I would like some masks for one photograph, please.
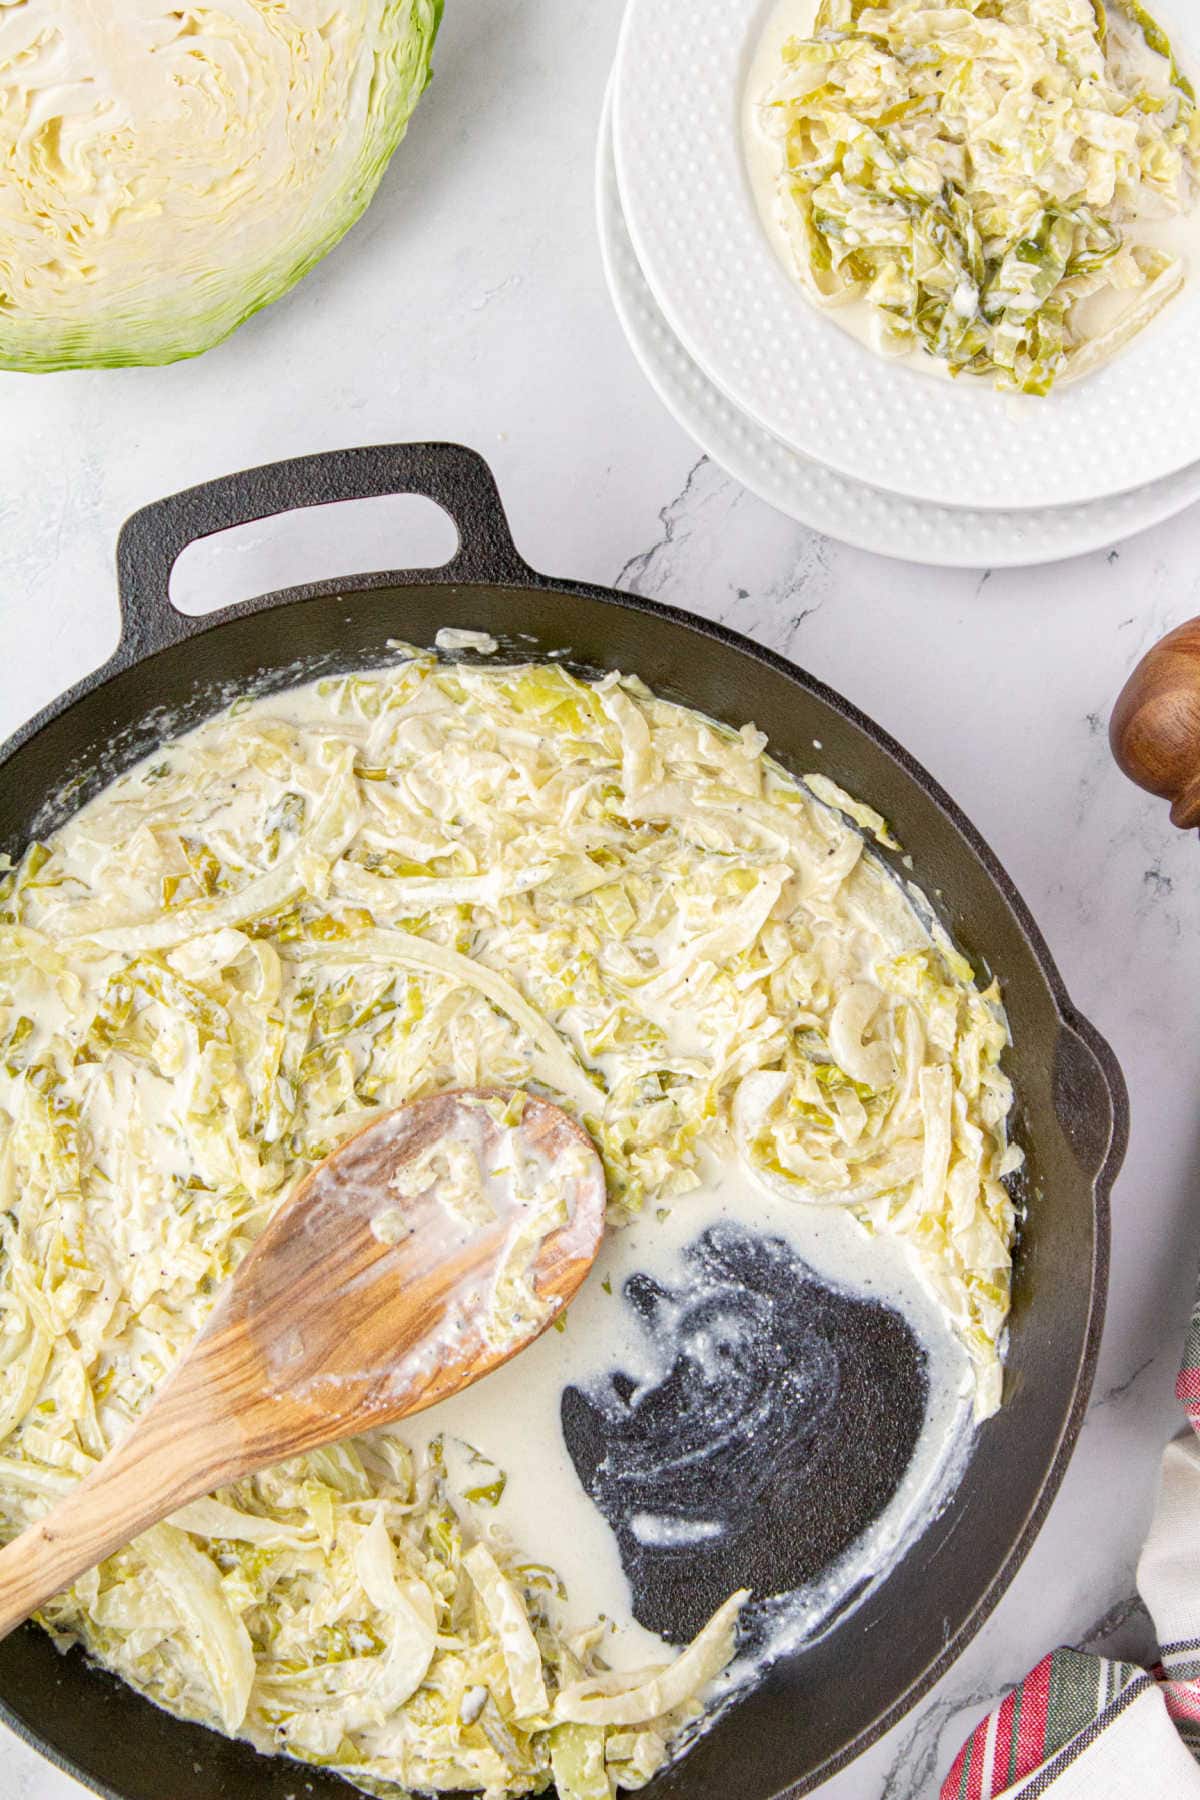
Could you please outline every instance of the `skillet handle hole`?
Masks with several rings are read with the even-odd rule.
[[[412,493],[334,502],[245,523],[188,543],[175,562],[169,584],[169,600],[178,611],[194,618],[262,594],[304,584],[315,572],[333,577],[387,569],[439,569],[452,559],[458,547],[458,533],[447,512],[432,500]]]

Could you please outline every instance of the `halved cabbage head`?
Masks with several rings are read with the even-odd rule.
[[[204,351],[290,287],[328,251],[364,210],[427,82],[443,0],[175,0],[39,0],[0,9],[0,367],[27,371],[167,362]]]

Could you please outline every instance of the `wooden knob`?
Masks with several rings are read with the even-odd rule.
[[[1126,775],[1139,786],[1171,802],[1171,821],[1185,831],[1200,827],[1200,618],[1193,619],[1167,634],[1142,658],[1126,683],[1116,703],[1110,723],[1110,743],[1116,761]]]

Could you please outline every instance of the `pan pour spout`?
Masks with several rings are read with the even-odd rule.
[[[821,1280],[782,1238],[764,1238],[730,1222],[709,1228],[685,1252],[690,1279],[671,1290],[642,1275],[630,1276],[623,1291],[650,1341],[656,1373],[648,1382],[618,1370],[586,1392],[568,1387],[562,1402],[563,1433],[581,1483],[614,1529],[639,1622],[677,1642],[695,1633],[713,1609],[714,1598],[746,1586],[760,1599],[790,1591],[817,1579],[881,1514],[901,1483],[920,1436],[929,1392],[925,1352],[903,1316],[890,1306],[853,1297]]]

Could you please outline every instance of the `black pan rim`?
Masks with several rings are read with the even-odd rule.
[[[1091,1183],[1095,1226],[1086,1334],[1073,1376],[1073,1399],[1036,1497],[1004,1559],[965,1620],[918,1679],[840,1751],[807,1776],[779,1791],[774,1800],[799,1800],[846,1767],[903,1718],[948,1671],[991,1614],[1030,1551],[1060,1487],[1080,1433],[1090,1397],[1103,1329],[1111,1242],[1110,1195],[1128,1144],[1130,1116],[1126,1085],[1116,1054],[1098,1029],[1075,1007],[1049,948],[1026,902],[990,845],[944,788],[892,735],[836,690],[775,652],[724,625],[661,602],[613,588],[544,576],[518,561],[518,566],[498,572],[496,578],[458,580],[447,570],[377,572],[323,580],[277,590],[197,618],[173,617],[184,626],[168,643],[128,654],[120,647],[110,659],[32,717],[0,747],[0,773],[23,746],[77,702],[135,664],[146,667],[178,641],[202,638],[251,613],[268,612],[318,598],[346,598],[383,588],[441,586],[468,605],[473,590],[550,593],[585,598],[661,620],[757,662],[837,712],[884,752],[944,815],[1008,906],[1045,980],[1062,1027],[1083,1041],[1097,1063],[1112,1106],[1112,1127],[1106,1154]],[[24,1725],[0,1696],[0,1717],[21,1740],[103,1800],[128,1800],[119,1790],[102,1784]]]

